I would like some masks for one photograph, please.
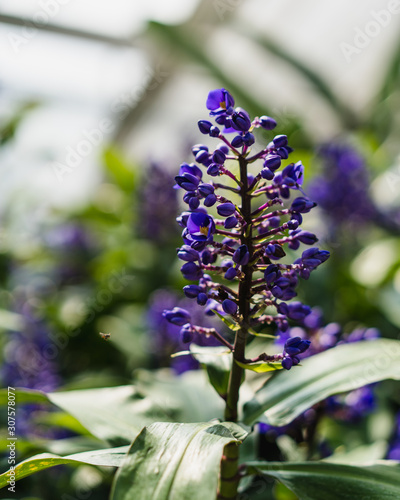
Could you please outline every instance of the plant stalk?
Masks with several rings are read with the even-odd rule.
[[[244,279],[239,284],[238,297],[239,315],[241,318],[241,328],[237,331],[234,344],[233,359],[228,389],[225,412],[225,420],[236,422],[238,418],[238,403],[240,386],[244,378],[244,370],[235,361],[245,361],[245,349],[248,332],[252,278],[253,270],[251,265],[243,266]],[[251,202],[251,195],[247,192],[249,191],[247,177],[247,161],[243,156],[239,156],[240,175],[241,187],[240,193],[241,197],[241,212],[246,223],[243,231],[240,237],[240,243],[246,245],[250,254],[250,262],[252,261],[253,249],[251,231],[248,230],[252,223]]]

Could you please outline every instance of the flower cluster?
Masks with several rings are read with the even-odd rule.
[[[319,148],[318,155],[322,162],[322,173],[310,183],[309,191],[320,207],[325,213],[331,224],[333,230],[344,224],[356,227],[372,221],[377,216],[377,210],[369,194],[369,180],[365,162],[361,155],[350,145],[338,142],[330,142]]]
[[[214,151],[204,144],[197,144],[192,149],[196,163],[183,163],[175,179],[176,187],[185,190],[183,199],[189,208],[176,219],[182,229],[183,246],[177,250],[178,256],[184,263],[181,268],[184,278],[195,283],[185,286],[183,290],[186,296],[205,308],[206,314],[219,313],[246,335],[269,325],[276,325],[280,331],[288,331],[290,321],[302,321],[310,312],[310,308],[298,301],[288,302],[297,295],[296,289],[299,279],[308,279],[311,272],[329,258],[329,253],[314,246],[317,240],[315,235],[300,228],[304,217],[315,205],[302,190],[304,168],[301,162],[284,164],[293,151],[285,135],[277,135],[260,151],[253,153],[250,148],[255,142],[254,130],[261,128],[270,132],[277,124],[273,118],[266,116],[257,117],[252,120],[245,110],[235,106],[234,99],[226,89],[217,89],[210,92],[206,104],[217,125],[207,120],[199,120],[198,125],[201,133],[221,140]],[[213,336],[226,346],[237,352],[215,329],[206,329],[193,323],[185,310],[175,308],[164,312],[165,318],[170,322],[181,326],[180,334],[183,342],[191,342],[195,333]],[[263,359],[282,361],[283,368],[289,369],[299,362],[298,355],[306,351],[310,343],[291,338],[282,354],[270,357],[263,353]],[[292,263],[285,252],[299,249],[301,244],[310,246]],[[204,169],[213,180],[203,180]],[[257,164],[261,164],[253,174],[248,170]],[[288,201],[292,193],[299,193],[292,201]],[[248,361],[241,355],[242,362]]]
[[[269,460],[277,459],[270,454],[274,452],[276,438],[283,435],[289,436],[297,442],[306,442],[309,435],[309,430],[315,428],[319,420],[325,415],[338,420],[351,423],[359,422],[361,418],[374,410],[376,403],[374,388],[375,384],[371,384],[343,394],[331,396],[313,407],[308,409],[289,424],[281,427],[275,427],[265,423],[258,423],[260,455]],[[313,308],[310,314],[305,317],[302,327],[298,326],[291,328],[291,334],[297,337],[289,337],[288,332],[281,332],[275,342],[283,347],[284,353],[288,346],[298,348],[305,342],[310,346],[304,357],[308,357],[330,349],[341,344],[372,340],[380,337],[380,332],[374,328],[357,328],[348,334],[344,333],[338,323],[329,323],[324,326],[322,314],[318,308]],[[320,453],[323,458],[333,453],[327,441],[323,440],[319,443]],[[399,456],[400,442],[395,435],[388,457]],[[289,350],[291,356],[294,351]]]
[[[343,332],[341,326],[337,323],[329,323],[323,326],[323,320],[321,312],[316,308],[311,310],[311,313],[304,319],[302,327],[297,326],[291,329],[291,334],[296,336],[299,342],[308,342],[310,347],[305,355],[307,357],[320,353],[341,344],[372,340],[380,337],[380,332],[375,328],[358,328],[347,334]],[[363,416],[374,409],[375,403],[375,398],[372,384],[355,390],[345,395],[335,396],[328,398],[325,402],[325,412],[339,419],[352,422],[357,421]],[[284,350],[287,343],[293,341],[286,332],[280,332],[279,338],[275,341],[279,345],[284,345]]]
[[[194,302],[187,298],[179,299],[176,294],[168,290],[161,289],[154,292],[150,298],[147,316],[147,323],[149,327],[150,338],[149,345],[153,359],[157,367],[170,366],[177,374],[181,374],[189,370],[194,370],[199,368],[199,364],[192,356],[180,356],[171,358],[171,354],[185,349],[182,338],[178,335],[183,323],[179,320],[183,317],[185,322],[201,322],[205,327],[212,328],[216,322],[215,317],[208,316],[204,317],[203,309]],[[193,338],[193,342],[201,346],[216,346],[220,344],[214,337],[202,335],[195,333]],[[162,315],[163,311],[167,308],[174,308],[177,313],[171,316],[172,321],[167,322]],[[173,306],[178,303],[178,308]]]
[[[51,355],[52,343],[47,325],[42,318],[38,318],[30,304],[24,298],[16,301],[15,311],[20,314],[22,323],[21,331],[10,332],[4,346],[4,361],[1,368],[0,375],[3,386],[23,387],[47,392],[51,392],[58,388],[61,382],[58,366]],[[40,407],[40,405],[19,405],[18,434],[25,435],[34,431],[36,433],[38,429],[32,420],[32,413]]]

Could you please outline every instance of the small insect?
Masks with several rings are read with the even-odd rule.
[[[99,332],[99,334],[103,340],[107,340],[106,341],[110,339],[111,335],[110,333],[105,333]]]

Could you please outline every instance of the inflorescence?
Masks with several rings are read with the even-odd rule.
[[[313,246],[318,239],[315,235],[300,228],[303,218],[316,204],[307,197],[302,188],[304,168],[301,162],[287,164],[280,172],[282,164],[293,151],[285,135],[276,135],[266,147],[255,153],[250,150],[255,142],[254,130],[258,127],[270,132],[278,125],[273,118],[266,116],[257,117],[252,120],[245,110],[234,106],[234,99],[226,89],[216,89],[209,93],[206,105],[217,125],[207,120],[197,122],[201,133],[222,141],[213,152],[205,144],[197,144],[192,149],[196,163],[183,163],[176,178],[176,188],[182,188],[185,192],[183,199],[189,208],[176,219],[182,228],[183,246],[176,252],[184,263],[181,269],[184,278],[195,283],[183,287],[186,297],[197,301],[208,315],[217,313],[237,328],[235,346],[231,344],[215,330],[195,325],[188,311],[179,307],[164,311],[163,315],[169,322],[181,326],[180,336],[188,344],[196,333],[214,337],[236,354],[235,358],[245,363],[257,361],[281,362],[283,368],[288,369],[299,363],[299,355],[308,349],[310,342],[296,337],[287,339],[282,353],[274,355],[261,354],[257,359],[245,360],[244,350],[247,334],[257,333],[265,325],[275,325],[279,331],[288,331],[289,321],[302,322],[311,311],[310,307],[292,299],[297,296],[296,289],[299,278],[308,279],[311,272],[328,259],[330,253]],[[293,262],[287,263],[285,247],[296,251],[302,244],[310,246]],[[248,168],[257,162],[262,164],[255,173],[250,173]],[[203,181],[203,170],[216,180]],[[290,202],[291,192],[298,193],[297,197]],[[219,277],[214,282],[211,275]],[[213,214],[208,211],[213,206]]]

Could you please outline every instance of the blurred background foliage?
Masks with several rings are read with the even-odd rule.
[[[383,337],[398,338],[400,323],[400,227],[399,104],[400,60],[399,17],[393,14],[386,26],[348,61],[343,42],[358,48],[354,37],[376,18],[371,14],[387,8],[387,2],[354,3],[348,17],[341,13],[350,9],[342,0],[334,6],[315,2],[207,1],[146,2],[147,6],[121,1],[99,6],[64,5],[47,14],[37,2],[1,2],[0,33],[6,47],[0,92],[0,151],[2,174],[0,210],[0,317],[3,384],[47,391],[128,385],[138,370],[171,366],[177,374],[199,366],[186,358],[170,359],[170,354],[181,349],[176,329],[162,323],[160,311],[182,300],[182,282],[175,250],[181,241],[175,218],[182,206],[172,181],[181,161],[191,161],[190,146],[199,141],[196,120],[206,117],[204,102],[209,88],[226,87],[251,115],[269,114],[278,120],[277,133],[287,133],[296,159],[306,164],[306,191],[320,206],[306,219],[308,227],[319,235],[322,248],[331,250],[332,258],[300,288],[301,300],[320,309],[325,324],[336,322],[346,334],[358,328],[376,328]],[[387,381],[374,388],[375,403],[356,419],[324,417],[318,420],[318,442],[332,453],[359,449],[379,459],[400,448],[395,419],[400,407],[400,396],[393,383]],[[72,417],[37,406],[27,406],[19,417],[20,459],[39,451],[59,451],[53,438],[63,438],[65,454],[93,447],[93,441]],[[109,471],[84,466],[47,471],[21,482],[15,498],[56,498],[59,490],[74,497],[79,488],[90,488],[92,499],[106,499],[111,476]],[[268,432],[259,435],[260,456],[272,458],[301,454],[302,439],[290,432],[278,435]],[[271,498],[290,500],[294,495],[281,486],[270,491]],[[31,26],[29,37],[23,27],[40,12],[45,12],[47,21]],[[260,135],[261,144],[270,139]]]

